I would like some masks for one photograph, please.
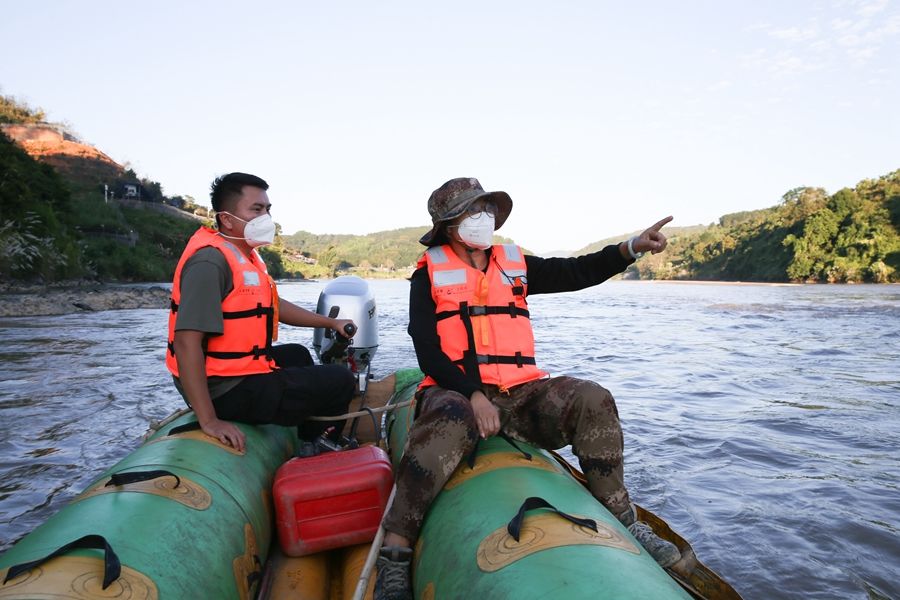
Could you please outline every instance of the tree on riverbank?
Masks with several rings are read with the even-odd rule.
[[[703,231],[673,236],[665,253],[644,258],[629,269],[634,275],[646,279],[668,279],[745,281],[850,283],[855,282],[900,282],[900,169],[880,178],[859,182],[854,189],[846,188],[830,196],[822,188],[800,187],[785,193],[780,205],[767,209],[726,215]]]

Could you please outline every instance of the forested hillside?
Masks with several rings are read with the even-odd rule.
[[[191,208],[183,199],[165,197],[161,185],[120,166],[98,151],[80,142],[67,131],[61,138],[57,151],[44,151],[38,161],[0,132],[0,278],[30,281],[49,281],[86,278],[114,281],[163,281],[171,278],[174,267],[187,238],[198,227],[198,219],[173,205]],[[0,96],[0,123],[7,125],[30,125],[52,132],[60,126],[43,122],[44,113],[11,98]],[[119,189],[130,184],[141,194],[133,199],[122,198]]]
[[[80,276],[80,253],[72,229],[73,215],[71,190],[51,166],[36,162],[0,133],[0,236],[0,278],[23,278],[34,276],[55,279]]]
[[[845,188],[829,196],[823,189],[807,187],[790,190],[774,208],[724,215],[718,223],[698,233],[670,232],[671,242],[666,253],[646,257],[630,268],[631,275],[652,279],[681,279],[786,282],[900,282],[900,169],[882,177],[859,182],[855,188]]]

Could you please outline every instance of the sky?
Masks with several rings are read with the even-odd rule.
[[[229,171],[251,172],[268,180],[273,216],[286,232],[363,233],[428,224],[427,197],[447,179],[477,177],[486,189],[508,191],[515,206],[501,233],[536,253],[578,249],[596,240],[640,230],[671,214],[677,226],[713,223],[724,214],[776,205],[785,192],[799,186],[824,187],[829,193],[900,169],[900,0],[619,1],[335,2],[74,2],[4,2],[0,24],[0,92],[44,109],[51,121],[68,123],[83,140],[161,184],[168,195],[189,195],[207,206],[210,181]]]

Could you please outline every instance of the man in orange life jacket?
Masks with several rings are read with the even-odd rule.
[[[526,296],[531,294],[573,291],[595,285],[624,270],[644,252],[661,253],[668,243],[660,229],[673,218],[667,217],[630,240],[581,257],[545,259],[526,255],[515,245],[492,245],[492,235],[510,215],[513,201],[505,192],[485,192],[475,178],[459,178],[447,182],[433,193],[427,203],[434,227],[419,241],[428,247],[411,279],[409,330],[421,369],[426,375],[417,394],[417,414],[397,473],[395,501],[384,522],[386,534],[379,558],[375,596],[376,600],[411,600],[410,576],[411,549],[429,506],[460,462],[472,452],[478,440],[501,432],[542,447],[556,449],[571,444],[594,496],[621,521],[660,564],[667,567],[681,558],[676,546],[657,537],[646,524],[638,521],[623,481],[623,437],[613,395],[596,383],[569,377],[551,377],[537,367]]]
[[[334,319],[306,310],[278,297],[277,288],[256,248],[273,242],[275,226],[269,213],[271,205],[267,194],[268,184],[260,178],[246,173],[233,173],[217,178],[211,186],[211,203],[216,215],[217,229],[202,227],[192,236],[176,268],[169,321],[167,365],[182,396],[193,409],[204,433],[243,451],[246,437],[231,421],[258,424],[298,425],[301,437],[311,439],[323,431],[329,424],[304,422],[308,416],[344,414],[355,391],[355,380],[349,370],[339,365],[315,365],[308,350],[298,343],[273,346],[279,322],[295,326],[332,328],[340,334],[351,320]]]

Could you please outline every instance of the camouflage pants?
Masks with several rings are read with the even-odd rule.
[[[629,509],[629,498],[623,482],[623,436],[614,399],[606,389],[593,382],[564,376],[530,382],[511,389],[508,394],[501,394],[494,385],[482,388],[499,411],[502,431],[510,436],[543,448],[558,449],[571,444],[594,496],[616,516]],[[462,394],[434,386],[424,390],[419,398],[419,414],[410,430],[404,455],[397,470],[397,490],[394,502],[385,522],[385,529],[415,541],[429,506],[458,466],[474,449],[479,434],[471,404]]]

